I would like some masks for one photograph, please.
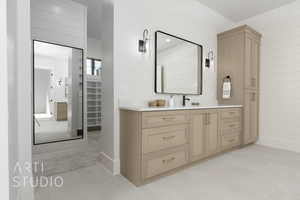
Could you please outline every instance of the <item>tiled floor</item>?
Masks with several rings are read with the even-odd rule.
[[[36,200],[154,200],[181,200],[185,199],[206,200],[300,200],[300,154],[255,145],[243,149],[228,153],[198,164],[167,177],[162,178],[147,185],[138,188],[134,186],[121,176],[113,176],[99,164],[93,166],[62,174],[61,175],[64,179],[64,186],[61,188],[40,188],[36,190]]]

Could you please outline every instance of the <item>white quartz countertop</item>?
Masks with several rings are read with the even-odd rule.
[[[201,105],[199,106],[188,106],[182,107],[184,106],[166,107],[152,107],[134,106],[121,106],[120,109],[122,110],[126,110],[143,112],[160,111],[164,111],[181,110],[191,110],[210,109],[227,108],[237,108],[244,107],[241,105]]]

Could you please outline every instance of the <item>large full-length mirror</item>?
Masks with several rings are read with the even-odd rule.
[[[33,87],[34,91],[33,106],[33,115],[34,144],[42,144],[83,138],[83,55],[83,50],[81,49],[69,47],[38,41],[33,41]]]
[[[198,95],[202,94],[202,46],[184,39],[159,31],[155,32],[155,92],[163,94],[177,94],[194,95]]]

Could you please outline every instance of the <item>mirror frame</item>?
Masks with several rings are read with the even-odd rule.
[[[85,107],[85,92],[84,88],[85,82],[85,59],[84,54],[85,56],[84,49],[82,48],[74,47],[51,42],[44,41],[42,40],[32,39],[32,128],[33,140],[33,144],[34,146],[41,145],[57,143],[70,141],[79,140],[84,140],[85,138],[85,113],[84,115]],[[35,123],[36,123],[34,118],[35,108],[35,90],[34,85],[35,81],[35,58],[34,43],[36,42],[40,42],[59,46],[64,47],[80,50],[82,53],[82,136],[79,138],[68,139],[53,141],[46,142],[36,143],[35,132]]]
[[[203,46],[194,42],[190,41],[186,39],[181,38],[159,30],[155,32],[155,68],[154,89],[156,94],[176,95],[202,95],[203,91]],[[198,80],[198,89],[197,93],[166,93],[158,92],[157,89],[157,51],[158,35],[159,33],[167,35],[175,38],[189,43],[198,46],[201,50],[201,55],[199,55],[198,60],[199,60],[198,65],[198,75],[199,73]]]

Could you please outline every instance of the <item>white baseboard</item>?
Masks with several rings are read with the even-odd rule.
[[[116,175],[120,174],[120,160],[118,159],[113,160],[115,159],[113,159],[109,156],[103,152],[101,152],[100,155],[100,160],[103,165],[114,175]]]
[[[120,173],[120,159],[115,159],[114,162],[114,175],[119,175]]]
[[[259,141],[256,143],[265,146],[266,146],[279,149],[295,152],[300,153],[300,146],[299,142],[293,142],[289,140],[290,141],[284,141],[281,139],[276,139],[268,137],[260,137]]]

